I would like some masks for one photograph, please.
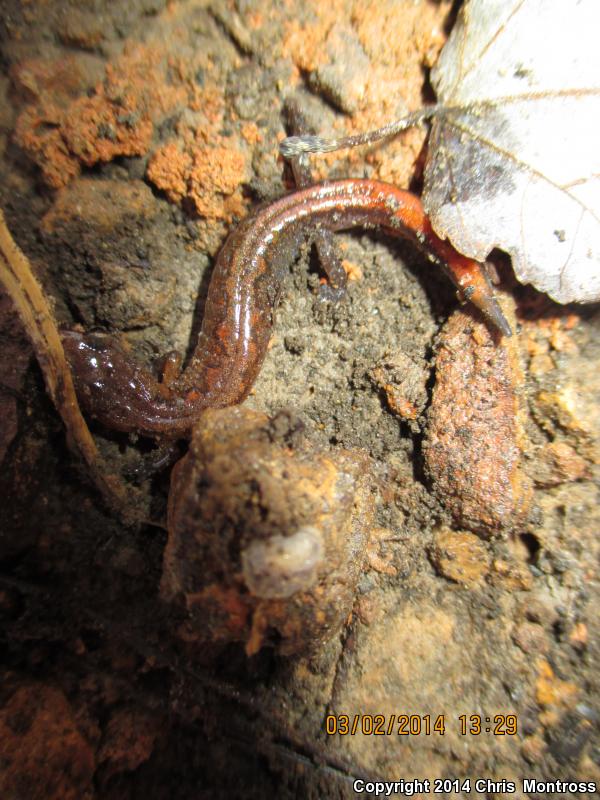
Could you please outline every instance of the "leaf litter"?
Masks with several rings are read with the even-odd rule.
[[[482,262],[495,246],[509,253],[518,279],[547,293],[560,303],[600,301],[600,153],[595,134],[600,122],[600,51],[597,40],[600,21],[600,5],[594,0],[566,0],[550,3],[545,0],[471,0],[463,9],[433,71],[432,82],[442,107],[433,120],[425,179],[424,203],[438,234],[449,239],[459,251]]]

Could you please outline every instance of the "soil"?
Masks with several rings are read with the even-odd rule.
[[[499,255],[502,301],[517,335],[501,342],[469,309],[459,307],[451,285],[411,245],[360,231],[337,236],[349,277],[347,296],[335,303],[320,299],[322,272],[308,243],[290,271],[265,365],[242,411],[222,411],[201,423],[188,456],[176,468],[167,517],[170,474],[162,444],[91,427],[102,452],[130,490],[138,521],[128,525],[107,506],[70,450],[26,338],[5,297],[0,298],[0,614],[3,620],[0,697],[0,796],[19,798],[175,798],[354,797],[354,780],[431,780],[461,779],[440,793],[458,797],[526,797],[522,778],[600,782],[598,662],[600,398],[600,318],[597,307],[560,307],[515,280]],[[327,137],[374,128],[432,98],[427,78],[459,6],[446,0],[300,2],[176,0],[2,2],[0,102],[0,202],[13,236],[32,262],[62,325],[115,333],[141,362],[154,366],[170,350],[188,353],[201,316],[213,261],[229,229],[253,207],[286,191],[276,145],[285,136],[283,104],[299,100],[313,128]],[[314,159],[314,177],[380,177],[418,191],[426,131],[416,128],[383,145]],[[292,567],[263,546],[294,534]],[[171,464],[187,451],[183,442],[166,457]]]

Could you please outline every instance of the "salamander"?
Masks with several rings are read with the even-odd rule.
[[[208,407],[223,407],[239,403],[247,396],[259,372],[267,350],[285,271],[310,231],[337,231],[357,227],[382,229],[390,235],[410,238],[428,252],[431,259],[445,268],[456,285],[461,298],[474,304],[505,336],[511,331],[493,294],[492,288],[480,264],[461,255],[435,234],[418,197],[384,182],[364,179],[346,179],[310,185],[257,209],[230,234],[216,260],[207,296],[202,326],[196,347],[186,368],[170,381],[160,381],[133,360],[110,336],[64,331],[63,344],[74,373],[75,385],[83,410],[109,428],[154,437],[176,438],[188,436],[199,414]]]

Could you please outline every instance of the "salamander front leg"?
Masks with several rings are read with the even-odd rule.
[[[331,231],[316,226],[313,236],[313,241],[318,254],[319,262],[329,281],[321,285],[319,289],[319,295],[321,299],[333,302],[337,302],[345,296],[347,281],[347,274],[343,266],[340,251],[334,235]],[[288,159],[296,187],[300,189],[315,185],[310,169],[307,156],[302,152]],[[309,126],[298,102],[291,100],[286,103],[285,111],[290,131],[293,135],[299,135],[309,132]]]

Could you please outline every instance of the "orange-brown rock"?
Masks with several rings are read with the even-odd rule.
[[[536,655],[539,654],[545,654],[549,648],[549,643],[547,634],[541,626],[528,621],[524,621],[515,628],[512,636],[515,643],[524,653]]]
[[[563,680],[556,675],[548,661],[541,659],[538,665],[538,677],[536,687],[536,699],[538,704],[543,707],[566,709],[573,708],[576,704],[579,694],[579,689],[574,683]]]
[[[522,396],[524,379],[520,364],[516,337],[500,339],[485,323],[476,319],[467,311],[459,310],[445,323],[439,343],[436,364],[436,378],[424,447],[425,466],[435,493],[459,525],[487,536],[517,528],[527,520],[532,494],[531,482],[523,470],[522,457],[526,445]]]
[[[266,644],[276,644],[283,653],[308,651],[340,630],[351,609],[356,584],[365,556],[371,514],[367,456],[346,451],[335,452],[335,456],[315,452],[298,432],[296,421],[283,413],[271,420],[258,412],[237,407],[206,412],[195,431],[189,453],[174,469],[169,500],[169,537],[164,557],[161,593],[169,601],[182,599],[188,618],[181,632],[185,640],[199,642],[243,641],[250,655]]]
[[[397,352],[390,355],[371,370],[370,376],[375,385],[383,391],[389,408],[394,414],[403,419],[409,421],[416,420],[425,407],[427,400],[426,386],[428,374],[405,354],[401,352]]]
[[[588,462],[570,445],[562,441],[554,441],[545,446],[540,454],[539,465],[534,478],[537,486],[552,486],[584,479],[590,476],[590,470]]]
[[[15,140],[39,167],[45,184],[55,189],[67,185],[81,170],[82,165],[89,167],[99,162],[107,162],[119,156],[137,156],[145,154],[149,148],[155,124],[168,112],[184,102],[186,95],[184,87],[172,87],[167,80],[167,64],[156,49],[141,45],[129,45],[115,61],[106,65],[104,79],[91,90],[74,95],[74,82],[57,80],[68,68],[60,61],[37,64],[35,69],[17,69],[15,82],[28,88],[36,99],[26,106],[16,121]],[[43,93],[38,87],[47,89]]]
[[[248,166],[245,155],[224,140],[222,145],[213,145],[209,146],[194,144],[190,152],[181,149],[173,142],[166,144],[155,152],[149,162],[147,170],[147,177],[153,184],[166,193],[171,201],[179,203],[185,200],[192,206],[196,214],[207,219],[223,219],[230,221],[234,215],[244,215],[245,208],[240,189],[242,182],[248,178]]]
[[[475,588],[483,584],[490,568],[490,556],[485,546],[477,536],[467,531],[455,531],[445,528],[437,532],[431,554],[432,560],[438,571],[445,577],[468,588]]]

